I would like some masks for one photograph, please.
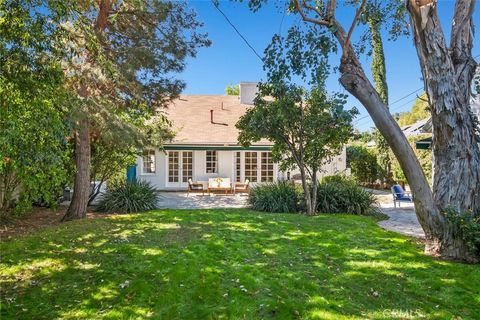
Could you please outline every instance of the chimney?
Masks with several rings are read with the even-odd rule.
[[[255,98],[258,92],[258,87],[256,82],[241,82],[240,85],[240,103],[242,104],[253,105],[254,98]]]

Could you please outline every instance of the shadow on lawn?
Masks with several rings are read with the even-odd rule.
[[[183,319],[228,318],[317,318],[321,319],[358,318],[389,319],[444,318],[460,316],[464,319],[480,317],[480,273],[478,267],[439,261],[421,255],[419,245],[404,237],[379,229],[371,219],[351,216],[322,216],[310,218],[296,215],[255,213],[245,210],[180,211],[176,210],[114,217],[66,224],[26,238],[2,244],[2,263],[0,273],[2,284],[1,319],[38,318],[179,318]]]

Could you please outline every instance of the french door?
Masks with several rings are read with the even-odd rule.
[[[188,185],[188,180],[193,178],[193,151],[168,151],[168,164],[167,181],[168,186],[172,186],[183,187]]]

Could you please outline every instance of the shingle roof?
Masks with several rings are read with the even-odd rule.
[[[167,117],[172,122],[177,134],[171,144],[208,145],[238,145],[237,137],[239,132],[235,127],[236,123],[251,105],[240,104],[240,96],[214,95],[182,95],[164,110]],[[272,145],[272,143],[266,140],[261,140],[254,145]],[[213,110],[213,119],[214,123],[211,123],[211,114],[210,110]]]

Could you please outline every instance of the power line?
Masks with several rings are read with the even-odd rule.
[[[230,25],[242,39],[247,45],[262,62],[263,62],[263,59],[262,58],[257,52],[254,48],[248,41],[240,32],[230,20],[223,11],[219,8],[218,4],[215,3],[214,0],[212,0],[212,3],[214,6],[220,13]]]
[[[398,99],[389,105],[389,107],[405,99],[413,94],[414,94],[421,90],[424,90],[424,87],[421,87],[416,90]],[[407,102],[395,108],[390,109],[390,111],[397,110],[402,107],[416,100],[416,97],[415,99]],[[365,119],[370,117],[370,115],[368,113],[367,115],[357,119],[356,120],[354,124],[357,125],[358,125],[360,120]],[[475,56],[474,55],[473,59],[480,57],[480,54],[479,54]]]
[[[402,97],[389,104],[389,108],[390,107],[395,104],[405,99],[421,90],[423,90],[423,87],[421,87]],[[356,124],[361,120],[370,117],[370,115],[366,115],[366,116],[360,118],[356,120],[355,124]],[[395,108],[390,109],[390,111],[398,109],[399,107]],[[400,107],[404,106],[404,104],[403,103]],[[408,103],[412,101],[407,102]]]

